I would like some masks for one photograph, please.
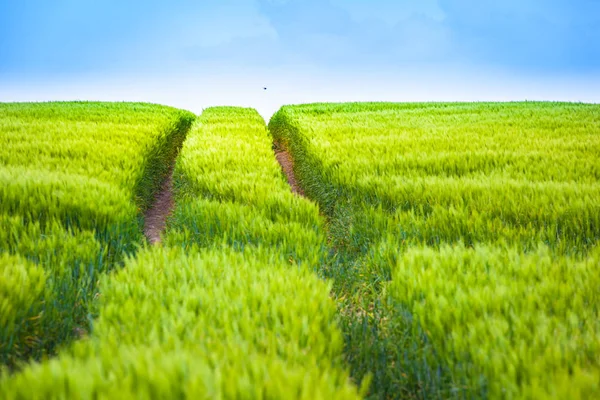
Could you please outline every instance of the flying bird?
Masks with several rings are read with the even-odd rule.
[[[263,90],[267,90],[267,87],[263,87]]]

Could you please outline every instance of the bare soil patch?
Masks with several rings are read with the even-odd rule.
[[[145,220],[144,233],[151,244],[159,244],[161,241],[161,234],[164,230],[168,216],[170,215],[174,207],[173,192],[173,169],[172,167],[168,174],[155,198],[155,201],[145,214]]]
[[[294,163],[292,158],[288,151],[276,145],[274,147],[275,156],[281,167],[285,175],[293,193],[303,197],[306,197],[302,189],[299,185],[295,177],[293,167]]]

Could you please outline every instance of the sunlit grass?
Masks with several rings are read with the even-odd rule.
[[[275,139],[294,154],[296,174],[304,190],[327,214],[331,245],[338,251],[322,272],[332,278],[346,332],[346,356],[357,378],[373,373],[373,397],[517,397],[528,398],[562,396],[569,390],[583,397],[599,393],[597,346],[600,336],[597,295],[580,302],[572,293],[588,293],[599,274],[593,252],[600,235],[600,106],[563,103],[515,103],[421,104],[359,103],[284,106],[268,124]],[[498,302],[511,313],[483,312],[477,319],[472,303],[487,307]],[[486,285],[492,265],[499,280]],[[561,327],[560,334],[542,325],[542,320]],[[523,265],[536,265],[539,270],[524,269],[522,274],[513,274]],[[518,323],[526,323],[532,333],[524,334]],[[569,312],[550,311],[561,303]],[[436,274],[427,265],[442,266]],[[512,286],[499,279],[517,281]],[[569,292],[560,289],[569,281]],[[444,298],[439,288],[449,291]]]
[[[39,271],[43,271],[45,289],[30,292],[32,302],[28,307],[12,304],[18,298],[9,294],[2,294],[2,319],[9,314],[12,322],[1,327],[3,339],[0,349],[0,361],[11,367],[28,358],[39,359],[56,351],[57,347],[86,331],[93,315],[92,305],[99,274],[122,262],[125,255],[132,254],[143,240],[141,214],[149,205],[194,117],[189,113],[163,106],[135,103],[16,103],[0,104],[0,253],[19,255],[29,262],[23,263],[14,261],[3,267],[7,272],[18,264],[21,271],[30,269],[32,276],[23,275],[22,280],[34,282]]]
[[[292,195],[273,156],[270,138],[263,121],[254,110],[231,108],[207,109],[192,129],[182,149],[175,168],[176,207],[160,247],[142,249],[119,270],[101,277],[98,316],[88,339],[76,343],[48,362],[30,365],[21,372],[0,380],[2,398],[45,397],[111,398],[118,397],[320,399],[352,399],[361,397],[343,364],[343,336],[336,322],[336,305],[330,297],[331,283],[322,280],[314,273],[324,256],[324,237],[316,205]]]

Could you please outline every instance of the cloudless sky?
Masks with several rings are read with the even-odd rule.
[[[146,0],[0,0],[0,101],[68,99],[143,100],[175,105],[196,111],[213,104],[256,106],[266,117],[284,103],[361,100],[564,100],[600,102],[600,0],[174,0],[168,1]]]

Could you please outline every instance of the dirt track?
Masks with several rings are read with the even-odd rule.
[[[277,160],[281,166],[282,169],[287,178],[287,180],[291,188],[292,192],[300,196],[305,197],[305,195],[302,189],[297,182],[294,174],[293,167],[293,160],[291,156],[287,151],[280,148],[276,145],[275,155]]]
[[[173,198],[172,171],[171,170],[162,185],[160,191],[157,195],[154,202],[145,215],[145,220],[144,233],[151,244],[158,244],[162,241],[160,236],[165,227],[167,218],[173,210],[174,204]]]

